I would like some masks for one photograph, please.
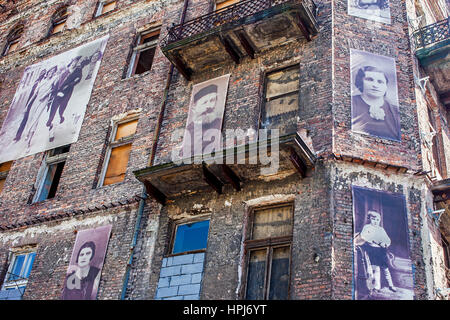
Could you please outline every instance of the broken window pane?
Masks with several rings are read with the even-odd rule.
[[[52,198],[56,195],[56,192],[61,176],[65,164],[65,160],[64,162],[60,162],[49,166],[41,191],[38,201],[41,201]]]
[[[209,228],[209,219],[204,221],[196,222],[192,223],[179,225],[176,229],[175,238],[172,252],[173,254],[178,253],[204,249],[206,248]]]
[[[130,65],[128,76],[131,76],[135,74],[141,74],[147,71],[151,70],[156,49],[158,43],[159,35],[159,30],[150,32],[142,33],[139,37],[138,43],[134,49],[134,53]]]

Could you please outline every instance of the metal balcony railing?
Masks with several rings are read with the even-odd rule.
[[[427,26],[419,29],[413,33],[415,49],[416,50],[423,48],[429,45],[434,44],[447,39],[450,39],[450,16],[448,18]]]
[[[195,35],[205,32],[214,28],[219,27],[238,20],[247,17],[274,6],[286,3],[303,3],[310,11],[313,16],[316,17],[317,6],[313,0],[244,0],[235,4],[188,21],[184,23],[173,26],[168,30],[168,34],[161,42],[161,47],[165,47],[170,44]]]

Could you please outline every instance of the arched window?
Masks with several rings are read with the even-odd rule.
[[[23,25],[18,25],[8,34],[7,39],[6,45],[3,51],[3,56],[8,54],[8,53],[12,52],[17,49],[20,37],[22,36],[24,27]]]
[[[62,31],[63,30],[69,15],[67,11],[67,6],[65,6],[60,8],[56,11],[52,17],[52,24],[51,28],[49,32],[49,35],[55,34]]]

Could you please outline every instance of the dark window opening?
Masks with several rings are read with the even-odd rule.
[[[15,51],[18,47],[19,41],[23,33],[24,27],[23,25],[20,25],[16,27],[8,34],[5,48],[4,49],[2,55],[4,56],[11,52]]]
[[[51,28],[49,32],[49,35],[58,33],[62,31],[63,31],[65,25],[68,17],[69,15],[67,9],[67,7],[62,7],[56,11],[52,18],[52,23]]]
[[[133,54],[131,62],[129,67],[128,74],[128,78],[136,74],[141,74],[151,70],[158,42],[159,36],[159,30],[155,30],[157,31],[153,31],[140,34],[138,38],[137,45],[133,49]]]

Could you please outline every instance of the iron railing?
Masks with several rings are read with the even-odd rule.
[[[245,0],[224,8],[199,17],[181,24],[175,25],[168,29],[168,34],[161,42],[161,47],[165,47],[170,44],[195,35],[205,32],[214,28],[219,27],[238,20],[247,17],[274,6],[291,2],[302,2],[310,11],[313,16],[316,16],[317,7],[314,0]]]
[[[450,16],[448,18],[427,26],[421,28],[414,32],[413,36],[414,40],[415,50],[426,47],[427,46],[450,38]]]

